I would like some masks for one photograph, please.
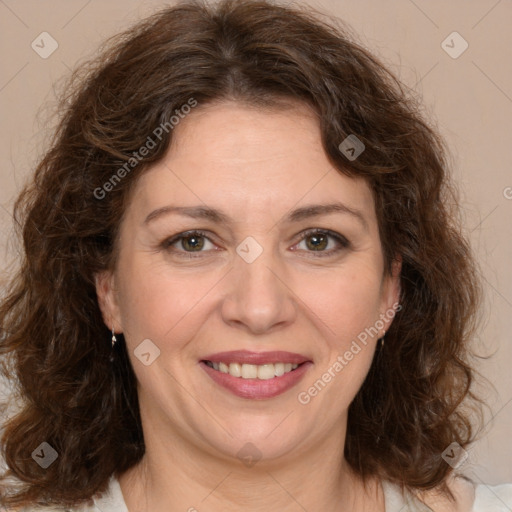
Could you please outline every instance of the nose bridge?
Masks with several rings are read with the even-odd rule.
[[[276,282],[277,278],[275,274],[277,268],[280,267],[279,261],[271,244],[271,237],[267,236],[264,240],[260,235],[259,242],[253,237],[248,237],[237,246],[237,257],[235,264],[236,271],[239,277],[239,285],[243,289],[250,291],[249,288],[259,288],[259,296],[270,292],[275,293],[279,287]]]
[[[266,331],[276,324],[285,323],[291,321],[295,310],[292,295],[289,289],[285,284],[286,270],[274,248],[271,244],[272,236],[267,233],[268,236],[258,236],[259,242],[255,237],[249,236],[238,245],[236,250],[237,254],[234,263],[231,292],[224,305],[223,312],[226,321],[243,323],[252,331]]]

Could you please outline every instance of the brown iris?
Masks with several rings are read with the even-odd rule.
[[[323,234],[314,234],[306,237],[306,243],[308,246],[308,248],[312,248],[314,250],[320,249],[324,249],[328,243],[328,239],[327,235]],[[313,244],[311,247],[308,240],[313,240]],[[320,242],[318,241],[321,240]]]

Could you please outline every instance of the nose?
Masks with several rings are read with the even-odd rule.
[[[261,334],[281,329],[294,322],[297,312],[297,304],[290,277],[285,266],[271,250],[264,250],[254,261],[250,262],[237,254],[234,263],[234,267],[228,275],[228,292],[224,298],[222,305],[222,316],[224,321],[232,326],[243,329],[253,334]]]

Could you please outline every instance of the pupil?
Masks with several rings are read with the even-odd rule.
[[[201,237],[196,235],[192,235],[184,239],[185,245],[189,245],[188,246],[193,249],[197,249],[197,248],[201,249],[203,245],[200,241]],[[192,243],[188,242],[192,239]]]
[[[324,244],[326,239],[325,235],[321,234],[310,235],[309,239],[313,241],[313,243],[312,247],[316,249],[320,247],[325,249],[325,244]]]

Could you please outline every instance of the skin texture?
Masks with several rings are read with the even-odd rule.
[[[241,502],[250,511],[277,510],[384,510],[381,486],[369,481],[367,494],[342,458],[348,408],[367,375],[378,339],[389,326],[389,321],[353,358],[306,406],[298,402],[297,395],[314,384],[350,347],[353,340],[399,301],[398,266],[394,266],[393,276],[386,276],[372,194],[365,181],[345,176],[331,166],[322,148],[317,118],[304,106],[278,110],[260,110],[232,102],[198,107],[175,128],[173,141],[166,158],[144,173],[135,188],[121,226],[118,261],[114,272],[97,275],[97,292],[106,325],[123,332],[139,386],[139,398],[146,448],[143,462],[120,477],[121,488],[130,511],[239,510]],[[240,349],[255,351],[285,350],[302,354],[314,363],[299,384],[279,397],[257,401],[238,397],[216,385],[197,363],[209,353]],[[231,225],[171,214],[143,223],[150,212],[167,205],[214,207],[232,217]],[[348,213],[333,213],[290,223],[284,219],[290,210],[310,204],[323,204],[336,201],[360,212],[365,222]],[[186,240],[179,240],[166,250],[161,244],[175,235],[195,228],[206,232],[203,250],[187,260]],[[301,234],[312,228],[329,229],[349,239],[347,248],[329,236],[317,251],[311,236],[301,241]],[[133,352],[144,339],[151,339],[161,354],[150,366],[142,365]],[[254,262],[246,263],[235,250],[246,237],[253,237],[264,250]],[[256,446],[262,457],[252,468],[243,465],[236,454],[248,441]]]

